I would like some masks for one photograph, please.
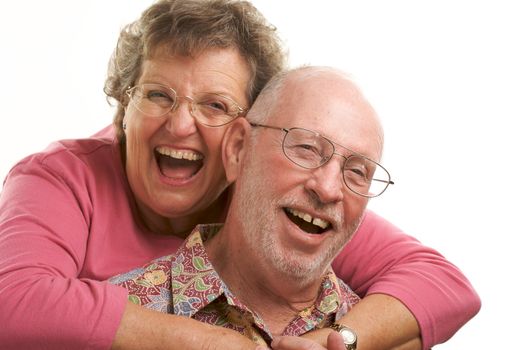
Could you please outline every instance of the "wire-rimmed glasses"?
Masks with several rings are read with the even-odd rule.
[[[239,106],[235,101],[228,97],[220,94],[207,92],[195,94],[193,97],[187,96],[178,96],[175,90],[167,86],[160,84],[145,83],[129,88],[126,92],[132,104],[141,112],[147,116],[154,117],[164,117],[170,112],[176,109],[183,99],[188,101],[189,112],[196,121],[206,126],[217,127],[227,124],[239,116],[243,115],[247,110]]]
[[[381,195],[387,188],[390,184],[394,184],[388,171],[380,164],[362,155],[356,153],[334,142],[314,131],[302,128],[295,127],[291,128],[284,128],[254,123],[250,123],[254,127],[261,127],[284,131],[285,133],[282,143],[282,149],[286,157],[291,161],[302,168],[311,169],[315,169],[320,167],[327,163],[335,154],[341,156],[345,159],[342,169],[343,179],[346,186],[353,192],[361,196],[372,198]],[[351,155],[345,156],[336,152],[335,144],[351,152]]]

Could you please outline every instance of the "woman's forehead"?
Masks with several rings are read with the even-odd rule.
[[[210,92],[224,93],[228,95],[236,97],[244,105],[248,104],[246,94],[250,80],[251,75],[248,65],[245,60],[236,50],[228,49],[216,49],[204,51],[198,56],[173,55],[162,52],[144,61],[140,78],[140,82],[152,82],[161,83],[175,88],[179,85],[185,84],[193,89],[210,89],[215,90]]]

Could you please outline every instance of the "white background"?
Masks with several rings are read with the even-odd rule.
[[[306,63],[337,66],[352,73],[383,119],[386,135],[384,163],[392,173],[396,183],[382,197],[372,200],[369,206],[424,243],[436,248],[464,271],[480,294],[483,304],[482,311],[447,343],[435,349],[518,349],[524,343],[526,304],[525,244],[523,238],[527,233],[525,221],[527,186],[525,120],[527,116],[527,14],[520,1],[507,0],[485,1],[451,0],[435,1],[413,0],[391,1],[336,1],[253,0],[255,4],[278,29],[289,50],[292,66]],[[138,16],[151,0],[32,1],[2,1],[0,8],[0,178],[4,177],[15,162],[30,153],[40,150],[53,140],[88,136],[111,122],[113,114],[102,92],[107,63],[121,27]]]

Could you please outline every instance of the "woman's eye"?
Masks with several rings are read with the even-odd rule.
[[[149,91],[145,94],[148,99],[153,101],[160,100],[172,100],[170,96],[166,93],[162,91],[151,90],[153,91]]]
[[[229,110],[228,106],[223,102],[218,100],[210,100],[208,101],[200,102],[200,105],[205,107],[209,109],[220,111],[224,113],[227,113]]]

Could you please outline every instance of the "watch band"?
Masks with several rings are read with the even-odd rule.
[[[347,350],[356,350],[357,344],[357,334],[350,328],[341,324],[335,323],[334,323],[329,327],[340,333],[343,338],[345,346]]]

